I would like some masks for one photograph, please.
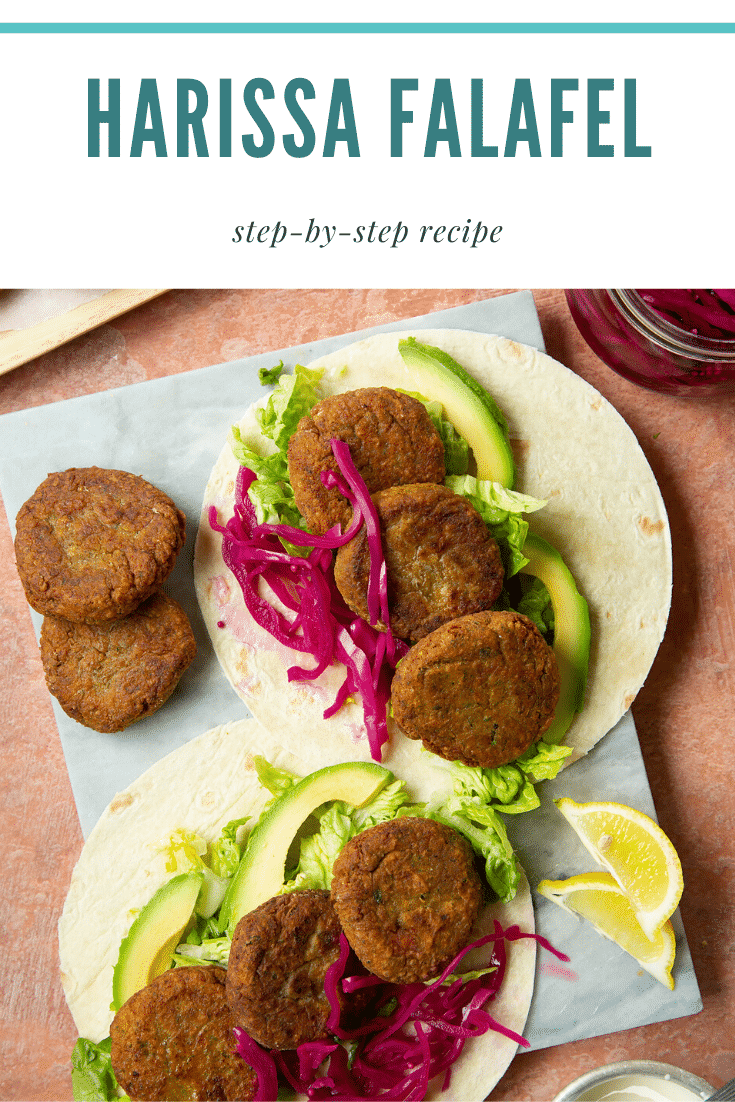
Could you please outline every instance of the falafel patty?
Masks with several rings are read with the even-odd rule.
[[[331,893],[335,908],[349,942],[360,961],[370,972],[390,982],[406,983],[429,979],[437,974],[466,945],[482,902],[482,889],[470,846],[456,831],[433,820],[403,816],[368,829],[349,840],[335,861]]]
[[[153,713],[165,703],[196,654],[196,642],[186,614],[177,602],[162,592],[157,592],[124,619],[101,624],[80,624],[55,616],[45,616],[41,630],[40,649],[48,689],[71,719],[100,732],[117,732]]]
[[[444,448],[440,437],[423,405],[410,396],[388,388],[370,387],[329,396],[316,404],[307,416],[302,418],[288,445],[289,474],[296,504],[311,532],[322,534],[338,522],[347,527],[352,515],[351,506],[336,488],[326,489],[321,480],[322,471],[338,471],[329,441],[335,437],[347,443],[353,460],[371,495],[390,486],[424,482],[442,483],[445,476]]]
[[[480,515],[467,499],[443,486],[431,483],[394,486],[372,496],[380,521],[382,544],[387,567],[388,595],[391,630],[400,638],[416,641],[448,621],[467,614],[491,608],[502,590],[504,572],[497,544]],[[363,526],[351,541],[338,550],[334,571],[336,584],[349,607],[364,619],[368,619],[367,593],[370,565],[367,536]]]
[[[116,1014],[110,1029],[112,1066],[120,1086],[137,1102],[161,1102],[165,1100],[253,1100],[257,1085],[256,1076],[249,1064],[237,1053],[233,1034],[234,1020],[227,1002],[224,970],[215,966],[189,966],[166,971],[131,997]]]
[[[513,611],[486,611],[455,619],[420,640],[398,665],[392,684],[391,702],[395,721],[408,737],[421,740],[427,749],[450,761],[490,768],[511,762],[538,740],[552,723],[559,695],[559,675],[555,655],[531,620]]]
[[[17,567],[29,604],[39,613],[59,616],[75,622],[102,623],[128,615],[163,582],[172,569],[185,537],[185,516],[167,495],[141,478],[127,472],[93,468],[76,468],[50,474],[21,508],[17,517],[15,548]]]
[[[330,1008],[324,990],[326,970],[338,958],[341,928],[328,892],[319,890],[300,890],[269,899],[240,920],[233,935],[227,973],[227,996],[235,1021],[263,1046],[280,1050],[293,1049],[304,1042],[323,1038]]]

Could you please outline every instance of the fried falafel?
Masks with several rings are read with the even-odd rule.
[[[396,723],[408,737],[421,740],[426,748],[449,761],[490,768],[511,762],[538,740],[552,723],[559,694],[559,674],[555,655],[531,620],[513,611],[486,611],[455,619],[420,640],[398,665],[392,684],[392,708]]]
[[[371,495],[390,486],[424,482],[442,483],[445,476],[444,449],[439,435],[423,405],[411,396],[385,387],[370,387],[330,396],[317,403],[308,415],[302,418],[288,445],[289,474],[297,507],[305,519],[310,531],[321,535],[338,522],[346,529],[353,514],[350,505],[336,488],[326,489],[321,480],[321,472],[339,470],[330,445],[332,437],[347,442],[353,460]]]
[[[110,1029],[112,1066],[119,1084],[136,1102],[159,1102],[184,1099],[248,1101],[254,1099],[257,1083],[254,1071],[237,1052],[233,1030],[235,1022],[227,1002],[224,970],[215,966],[192,966],[167,970],[127,1000],[115,1016]]]
[[[227,995],[235,1021],[263,1046],[280,1050],[294,1049],[304,1042],[325,1038],[330,1007],[323,988],[327,969],[339,956],[340,925],[328,892],[319,890],[301,890],[273,897],[242,917],[234,932],[227,973]]]
[[[456,831],[433,820],[404,816],[370,828],[350,838],[335,861],[331,892],[335,909],[350,944],[362,964],[374,974],[392,983],[407,983],[433,978],[467,943],[482,902],[482,889],[470,846]]]
[[[153,594],[125,619],[99,624],[76,623],[56,616],[44,616],[40,638],[40,651],[48,689],[71,719],[100,732],[118,732],[159,709],[170,696],[196,653],[196,642],[186,614],[175,600],[162,592]]]
[[[502,590],[504,572],[498,547],[481,516],[468,500],[443,486],[429,483],[395,486],[378,492],[372,497],[380,520],[381,538],[387,569],[388,597],[391,629],[398,637],[415,642],[448,621],[467,614],[491,608]],[[363,526],[354,538],[338,550],[334,570],[335,581],[348,606],[363,619],[368,619],[367,593],[370,563],[367,535]]]
[[[75,468],[50,474],[18,512],[15,545],[17,567],[29,604],[43,615],[55,615],[74,622],[101,623],[125,617],[161,585],[173,567],[185,537],[185,516],[167,495],[143,479],[128,472],[91,467]]]

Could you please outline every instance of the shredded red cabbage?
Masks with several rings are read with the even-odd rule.
[[[277,1070],[272,1054],[260,1046],[240,1027],[235,1026],[233,1031],[235,1036],[237,1050],[241,1057],[246,1061],[256,1074],[257,1086],[254,1095],[254,1102],[273,1102],[277,1098],[278,1088]]]
[[[257,477],[252,470],[241,466],[236,480],[234,514],[224,527],[219,522],[214,505],[209,510],[209,525],[222,536],[222,557],[241,588],[245,605],[253,619],[277,641],[314,658],[314,667],[291,666],[287,672],[288,680],[314,680],[328,667],[340,661],[347,670],[333,703],[323,712],[326,719],[337,712],[349,697],[360,695],[372,758],[380,762],[387,737],[387,710],[393,669],[409,648],[390,631],[387,592],[387,573],[381,545],[378,517],[373,502],[344,442],[335,439],[330,442],[340,473],[326,472],[321,476],[326,486],[336,486],[353,505],[353,518],[344,534],[336,527],[320,537],[285,524],[260,524],[247,491]],[[332,551],[352,539],[363,522],[366,528],[371,563],[368,596],[371,625],[354,615],[344,601],[333,579]],[[261,579],[292,615],[284,615],[259,592]],[[304,556],[288,553],[281,542],[312,549]]]
[[[351,1060],[345,1047],[324,1042],[302,1046],[294,1053],[273,1053],[276,1065],[293,1089],[315,1100],[328,1099],[355,1102],[368,1099],[423,1100],[430,1080],[442,1074],[444,1090],[449,1086],[452,1065],[461,1054],[467,1039],[493,1030],[528,1048],[526,1040],[494,1019],[484,1008],[495,997],[503,982],[506,964],[505,942],[531,937],[562,960],[570,959],[539,935],[522,932],[516,924],[505,930],[496,920],[493,933],[468,945],[445,969],[441,976],[431,984],[385,985],[380,1002],[386,1010],[354,1031],[340,1026],[339,982],[346,995],[364,986],[383,983],[375,976],[344,976],[351,950],[342,933],[338,960],[328,969],[324,985],[330,1008],[327,1030],[343,1041],[360,1041]],[[493,943],[492,971],[472,979],[449,978],[469,950]],[[326,1066],[318,1073],[323,1060]]]
[[[645,289],[637,292],[655,312],[680,328],[693,334],[720,340],[735,338],[735,290],[711,289]]]

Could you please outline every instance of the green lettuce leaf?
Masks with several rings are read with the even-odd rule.
[[[553,633],[555,621],[553,606],[549,592],[541,579],[534,577],[518,602],[515,610],[528,617],[545,636]]]
[[[405,790],[405,782],[401,780],[395,780],[380,789],[378,793],[367,803],[360,808],[352,809],[352,818],[355,828],[354,834],[383,822],[396,818],[400,810],[405,811],[408,805],[408,797]]]
[[[255,755],[253,759],[260,784],[268,790],[274,798],[278,798],[285,792],[299,782],[302,778],[297,775],[273,765],[263,756]]]
[[[117,1081],[112,1067],[110,1054],[111,1042],[109,1037],[97,1044],[83,1038],[78,1039],[71,1056],[71,1073],[73,1096],[76,1102],[110,1102],[119,1098]]]
[[[492,889],[502,901],[507,902],[514,898],[520,881],[520,869],[504,824],[491,805],[452,796],[439,807],[427,810],[427,816],[445,824],[462,834],[485,861],[485,876]]]
[[[188,931],[185,941],[186,944],[195,945],[199,945],[207,938],[214,938],[220,936],[220,932],[218,921],[215,916],[206,917],[195,914],[195,925]]]
[[[271,439],[282,453],[286,453],[289,439],[296,429],[301,418],[314,406],[321,396],[318,385],[323,375],[323,369],[310,369],[301,365],[296,365],[293,374],[280,375],[277,385],[264,407],[255,411],[262,432],[267,438]]]
[[[547,743],[541,739],[516,760],[515,764],[529,777],[537,781],[556,778],[564,761],[573,751],[572,747]]]
[[[275,382],[276,386],[264,407],[255,411],[263,435],[273,442],[277,450],[266,456],[245,444],[238,425],[232,426],[231,445],[234,456],[241,465],[253,470],[257,478],[248,491],[259,523],[282,523],[294,527],[305,527],[303,519],[295,504],[289,477],[287,453],[289,441],[301,419],[321,397],[318,386],[324,369],[309,369],[297,364],[293,374],[282,374],[283,363],[272,369],[260,369],[261,382]],[[302,555],[308,554],[308,548],[300,548],[287,544],[290,553]]]
[[[454,761],[450,767],[454,792],[442,805],[429,807],[426,813],[462,833],[485,862],[486,879],[501,900],[508,902],[515,895],[520,877],[517,861],[500,814],[520,814],[533,810],[541,804],[533,782],[555,777],[564,761],[572,752],[571,747],[551,745],[540,740],[514,762],[491,769],[467,766]]]
[[[463,476],[448,475],[444,482],[454,492],[466,497],[481,515],[499,546],[507,579],[512,577],[529,561],[522,552],[528,530],[528,524],[521,514],[534,512],[544,506],[546,502],[504,487],[499,483],[479,479],[467,474]]]
[[[538,797],[523,771],[514,764],[507,764],[490,769],[466,766],[454,762],[452,768],[456,795],[461,799],[479,803],[499,805],[498,810],[514,813],[532,810],[539,805]]]
[[[314,814],[319,823],[319,830],[304,837],[301,842],[298,863],[283,888],[283,892],[306,888],[319,888],[327,890],[331,887],[333,864],[340,851],[353,836],[370,827],[396,818],[399,813],[416,813],[416,809],[409,807],[404,781],[397,780],[392,782],[383,788],[366,804],[357,809],[341,801],[337,801],[317,810]]]
[[[456,431],[452,423],[443,417],[443,407],[440,401],[427,399],[418,392],[401,391],[421,402],[428,414],[442,441],[444,448],[445,469],[448,475],[462,475],[467,472],[469,464],[469,447],[466,441]]]
[[[232,426],[230,443],[234,455],[239,464],[252,470],[256,475],[256,480],[247,492],[255,508],[258,523],[288,524],[293,527],[304,527],[304,521],[295,504],[293,491],[289,479],[287,459],[285,453],[277,452],[264,456],[250,448],[243,442],[239,426]]]
[[[342,809],[346,806],[338,802],[329,805],[319,817],[319,830],[303,838],[301,842],[298,866],[290,879],[286,882],[281,890],[282,894],[298,889],[313,888],[328,890],[331,886],[333,864],[339,853],[346,843],[356,832],[349,816]]]
[[[281,360],[278,365],[271,368],[263,368],[259,369],[258,375],[260,383],[265,386],[272,386],[277,384],[284,369],[283,361]]]

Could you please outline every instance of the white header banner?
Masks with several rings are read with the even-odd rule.
[[[489,31],[487,23],[469,32],[427,23],[425,32],[294,30],[158,31],[17,33],[0,24],[0,109],[3,137],[1,286],[609,286],[731,283],[735,236],[732,212],[731,111],[735,96],[732,33],[628,30],[616,33]]]

